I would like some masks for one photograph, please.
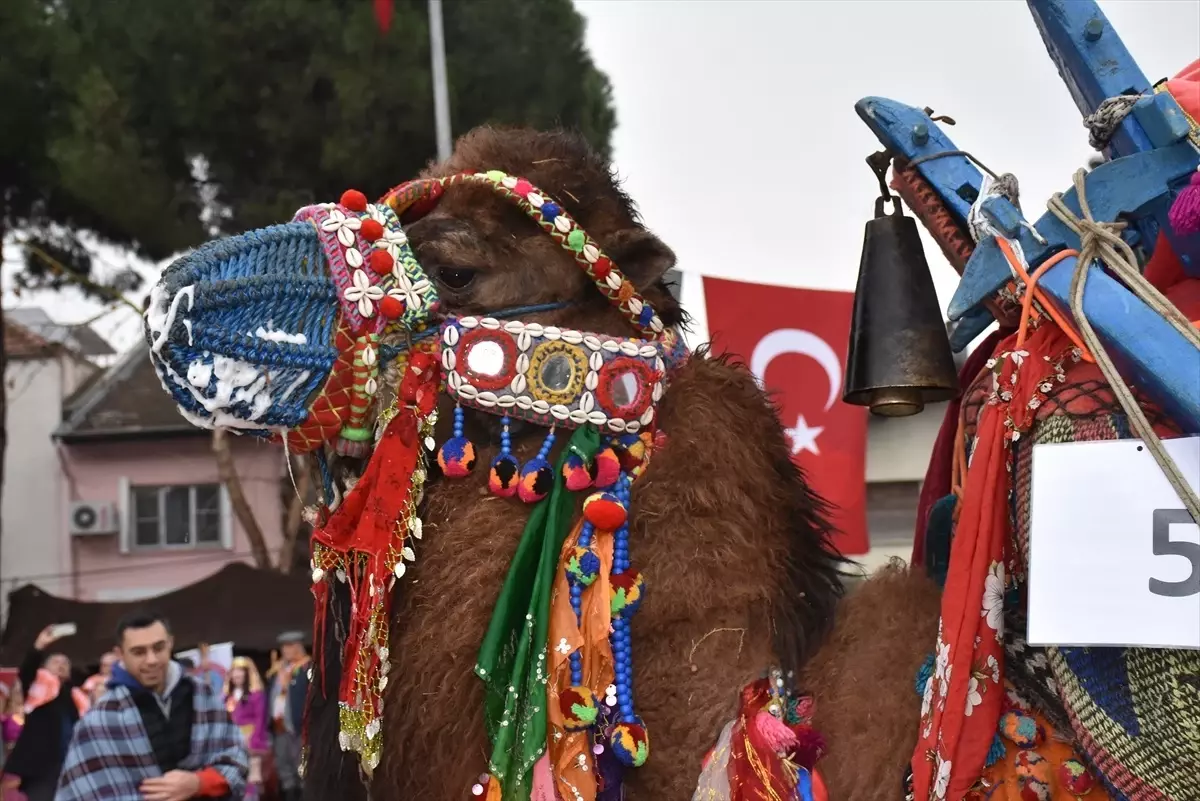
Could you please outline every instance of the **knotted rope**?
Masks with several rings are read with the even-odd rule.
[[[1137,95],[1120,95],[1108,98],[1101,102],[1094,113],[1085,117],[1082,122],[1089,130],[1089,145],[1098,151],[1102,151],[1107,146],[1116,129],[1124,119],[1132,110],[1135,104],[1144,96],[1138,93]]]
[[[1200,333],[1172,303],[1142,275],[1133,251],[1119,235],[1127,223],[1094,221],[1086,196],[1085,169],[1075,171],[1073,182],[1083,217],[1077,217],[1066,204],[1061,193],[1054,194],[1047,204],[1050,211],[1080,237],[1081,246],[1071,286],[1070,306],[1080,333],[1126,414],[1133,430],[1141,438],[1194,520],[1200,523],[1200,497],[1191,487],[1153,429],[1129,388],[1124,382],[1084,312],[1083,299],[1091,263],[1096,258],[1124,283],[1133,294],[1166,320],[1200,352]]]

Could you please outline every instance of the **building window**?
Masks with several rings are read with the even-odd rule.
[[[130,489],[132,513],[130,517],[132,546],[137,549],[208,547],[222,545],[222,514],[221,491],[219,484],[202,484],[177,486],[135,486]]]

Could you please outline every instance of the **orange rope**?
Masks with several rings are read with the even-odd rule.
[[[1024,343],[1029,323],[1033,313],[1033,300],[1037,300],[1040,306],[1053,320],[1080,350],[1084,361],[1094,363],[1094,358],[1074,327],[1055,307],[1052,303],[1035,284],[1046,271],[1065,258],[1078,255],[1078,251],[1072,250],[1061,251],[1044,262],[1029,276],[1006,240],[996,236],[996,241],[1012,268],[1025,283],[1025,290],[1022,300],[1022,311],[1017,340],[1018,348]]]
[[[967,460],[966,455],[965,439],[966,433],[965,404],[961,404],[959,410],[957,428],[954,441],[952,460],[951,483],[951,492],[961,500],[964,486]]]

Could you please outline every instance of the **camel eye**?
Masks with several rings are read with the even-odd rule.
[[[454,268],[442,267],[437,270],[437,280],[446,287],[453,290],[460,290],[465,288],[471,284],[476,276],[476,271],[468,268]]]

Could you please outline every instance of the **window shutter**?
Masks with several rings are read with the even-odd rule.
[[[118,486],[119,538],[119,552],[127,555],[130,551],[133,538],[133,503],[131,493],[131,484],[129,478],[122,475],[118,480]]]
[[[234,549],[234,542],[232,520],[232,510],[228,492],[226,487],[223,482],[220,486],[219,498],[220,500],[220,512],[219,516],[220,522],[221,546],[228,550]]]

